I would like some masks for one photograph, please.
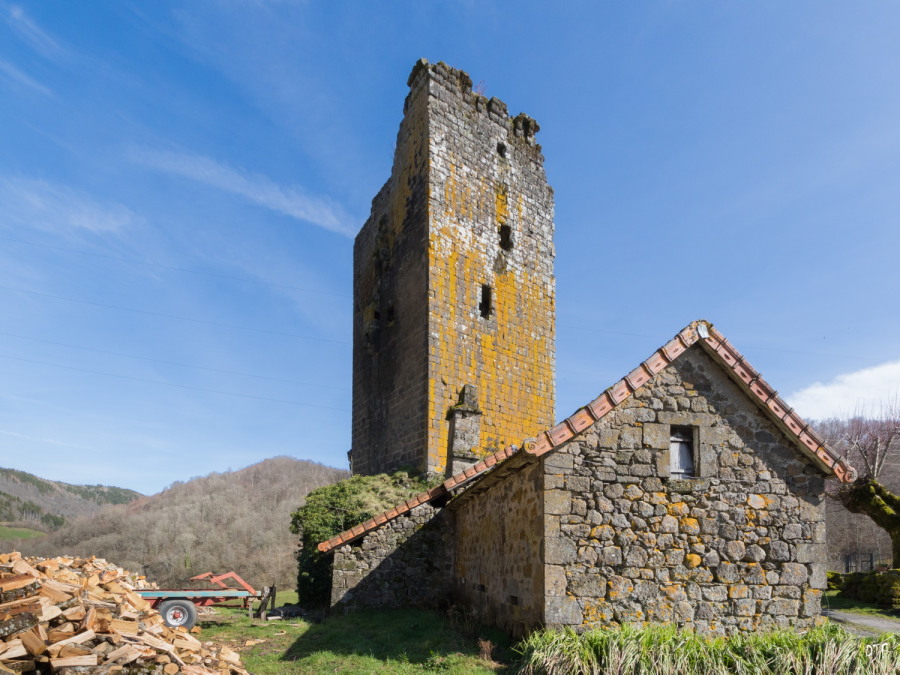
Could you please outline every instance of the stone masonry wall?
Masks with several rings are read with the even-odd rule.
[[[373,474],[390,471],[406,466],[425,471],[423,451],[427,444],[428,414],[427,360],[428,340],[428,278],[426,248],[428,224],[428,175],[429,153],[427,88],[417,87],[410,91],[406,104],[406,112],[398,134],[391,177],[373,200],[371,215],[355,239],[354,250],[353,363],[353,400],[351,468],[355,474]]]
[[[517,637],[541,622],[543,613],[544,581],[540,555],[543,511],[542,468],[536,460],[521,470],[493,483],[490,475],[484,482],[487,489],[472,494],[466,493],[456,499],[450,507],[456,517],[456,601],[475,610],[481,622],[502,627]]]
[[[400,127],[391,177],[373,201],[371,215],[357,237],[354,248],[354,346],[352,470],[356,473],[377,473],[407,466],[423,471],[445,473],[448,464],[449,426],[447,416],[465,384],[476,387],[481,411],[479,453],[503,447],[552,424],[554,412],[555,298],[552,189],[547,185],[540,146],[534,140],[539,125],[525,114],[510,118],[505,103],[473,93],[469,76],[442,63],[431,65],[420,60],[410,76],[404,119]]]
[[[511,118],[503,101],[474,93],[469,75],[442,64],[419,69],[418,78],[428,77],[431,97],[429,115],[431,163],[429,209],[432,218],[428,251],[429,287],[429,394],[428,467],[439,472],[445,470],[449,428],[445,417],[465,384],[475,385],[482,414],[480,422],[480,448],[484,455],[519,441],[554,422],[555,307],[553,193],[547,183],[540,146],[535,141],[538,123],[523,114]],[[484,306],[485,288],[489,288],[489,306]]]
[[[415,508],[356,541],[334,550],[331,607],[339,611],[352,611],[367,608],[423,607],[434,608],[448,603],[451,595],[454,557],[452,515],[443,509],[435,508],[426,503]]]
[[[700,348],[696,346],[652,379],[617,409],[565,446],[545,458],[545,503],[546,623],[580,628],[647,621],[679,624],[707,633],[719,634],[785,626],[806,627],[819,620],[821,594],[825,584],[824,478]],[[697,478],[678,480],[670,477],[669,442],[672,425],[693,427]]]

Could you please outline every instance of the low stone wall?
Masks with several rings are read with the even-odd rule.
[[[342,612],[367,608],[425,607],[436,608],[449,601],[452,586],[453,554],[453,539],[452,514],[428,504],[422,504],[354,542],[334,550],[331,602],[332,608]]]

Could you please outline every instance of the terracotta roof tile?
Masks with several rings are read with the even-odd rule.
[[[318,544],[317,549],[322,552],[327,552],[337,547],[351,542],[420,505],[451,494],[452,491],[501,463],[518,452],[519,448],[515,444],[496,452],[463,471],[449,478],[441,484],[425,492],[419,493],[399,504],[389,510],[379,514],[367,521]]]
[[[613,409],[614,405],[611,399],[606,392],[605,392],[587,406],[588,409],[595,418],[599,419],[606,415],[609,411]]]
[[[628,384],[632,391],[637,389],[651,379],[652,375],[642,364],[633,370],[626,378]]]
[[[712,324],[702,320],[693,322],[626,376],[611,386],[592,402],[555,426],[522,443],[521,451],[538,458],[571,439],[607,414],[655,375],[697,343],[723,367],[726,373],[754,399],[765,413],[825,474],[834,474],[841,482],[850,482],[856,479],[856,471],[840,457],[778,396],[776,392]],[[428,491],[420,494],[364,523],[319,544],[317,549],[326,552],[355,539],[421,504],[450,495],[457,489],[495,468],[501,471],[504,461],[521,452],[517,446],[512,445],[487,457]]]

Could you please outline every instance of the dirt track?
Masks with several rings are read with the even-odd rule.
[[[823,612],[829,619],[838,623],[848,630],[852,632],[864,635],[878,635],[884,633],[900,633],[900,619],[892,619],[836,610],[827,610]]]

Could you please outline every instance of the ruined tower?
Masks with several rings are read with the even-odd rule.
[[[351,461],[353,473],[370,474],[406,467],[438,474],[460,469],[492,450],[507,446],[552,425],[554,416],[555,282],[553,274],[553,193],[546,180],[540,146],[534,140],[539,125],[525,114],[510,118],[504,102],[474,93],[469,75],[440,63],[432,65],[421,59],[412,70],[390,178],[373,200],[371,214],[354,241],[353,419]]]

